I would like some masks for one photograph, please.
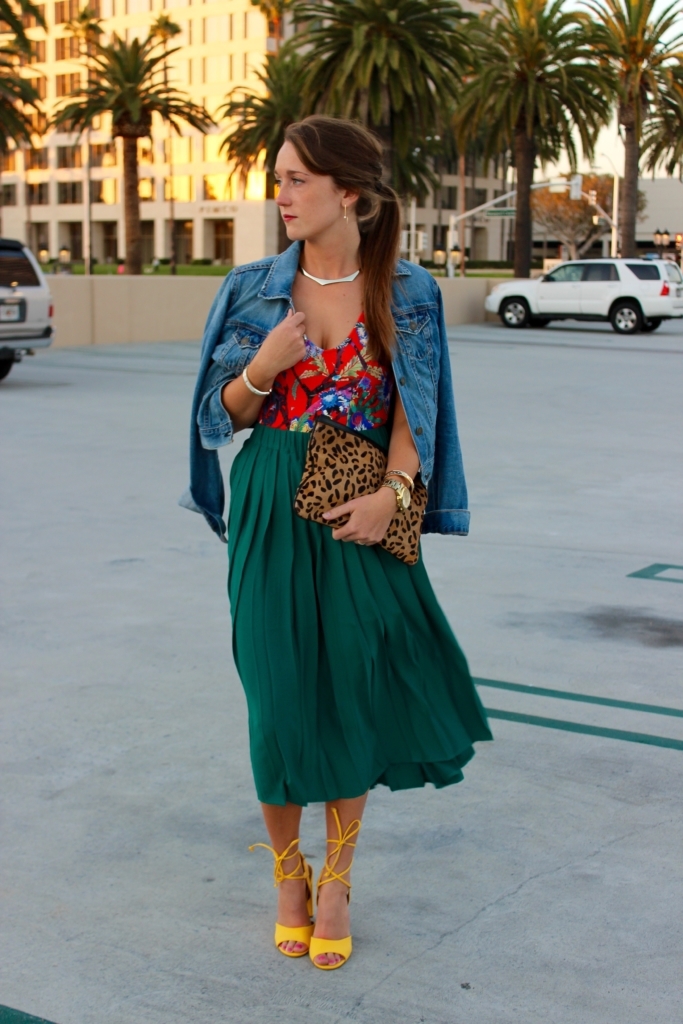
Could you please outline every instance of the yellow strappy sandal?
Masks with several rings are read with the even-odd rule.
[[[316,903],[319,896],[321,886],[332,881],[342,882],[348,889],[346,900],[350,900],[351,884],[345,876],[351,871],[352,862],[339,873],[335,869],[344,846],[356,847],[356,843],[351,841],[357,837],[362,823],[357,819],[351,822],[343,833],[338,813],[335,807],[331,808],[337,827],[338,839],[328,839],[327,843],[333,844],[334,848],[327,856],[317,884]],[[352,954],[352,937],[350,935],[341,939],[324,939],[313,936],[310,940],[309,955],[315,967],[322,970],[334,970],[344,965]],[[318,955],[332,953],[344,958],[333,964],[321,964],[315,961]]]
[[[268,850],[274,855],[274,886],[278,887],[283,880],[305,880],[307,891],[307,910],[311,923],[305,926],[291,927],[276,923],[274,937],[275,944],[279,952],[288,957],[296,958],[306,955],[309,951],[310,944],[314,928],[313,921],[312,894],[313,890],[312,869],[297,848],[300,839],[296,838],[280,855],[268,844],[258,843],[249,847],[250,853],[259,846]],[[299,866],[290,873],[284,873],[283,862],[294,856],[295,852],[299,854]],[[288,941],[292,941],[305,945],[305,949],[298,951],[287,951],[281,948],[281,944]]]

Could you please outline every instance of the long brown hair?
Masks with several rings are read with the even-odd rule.
[[[391,310],[392,288],[400,239],[400,209],[397,195],[392,188],[382,181],[383,153],[381,142],[362,124],[346,119],[314,115],[287,127],[284,138],[293,145],[307,169],[314,174],[330,176],[338,187],[359,192],[356,212],[361,238],[359,255],[364,284],[363,304],[369,351],[373,357],[387,364],[391,362],[395,336],[395,327]]]

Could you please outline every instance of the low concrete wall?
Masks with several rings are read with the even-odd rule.
[[[195,340],[201,338],[208,311],[223,278],[213,277],[92,276],[86,277],[55,275],[48,278],[55,308],[56,347],[67,347],[142,342]],[[447,325],[485,322],[484,300],[496,280],[485,278],[441,278],[437,280],[442,291]]]

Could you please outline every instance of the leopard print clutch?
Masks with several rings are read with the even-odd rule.
[[[316,422],[310,438],[302,478],[295,496],[294,511],[301,517],[335,528],[348,521],[348,516],[330,522],[322,518],[323,513],[363,495],[373,493],[382,485],[386,471],[387,463],[385,451],[371,440],[322,416]],[[421,528],[427,501],[427,489],[418,477],[412,495],[411,507],[405,512],[396,512],[380,545],[403,562],[412,565],[418,562]]]

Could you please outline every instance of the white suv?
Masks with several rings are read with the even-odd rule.
[[[24,354],[32,354],[34,349],[51,346],[53,335],[53,303],[47,282],[32,252],[20,241],[0,238],[0,381],[7,376],[15,362],[21,361]]]
[[[496,285],[485,301],[486,310],[500,315],[502,321],[507,327],[544,326],[555,319],[574,319],[586,321],[610,321],[616,333],[627,334],[656,330],[664,319],[683,317],[683,278],[677,264],[667,260],[604,258],[563,263],[538,279],[517,279]]]

